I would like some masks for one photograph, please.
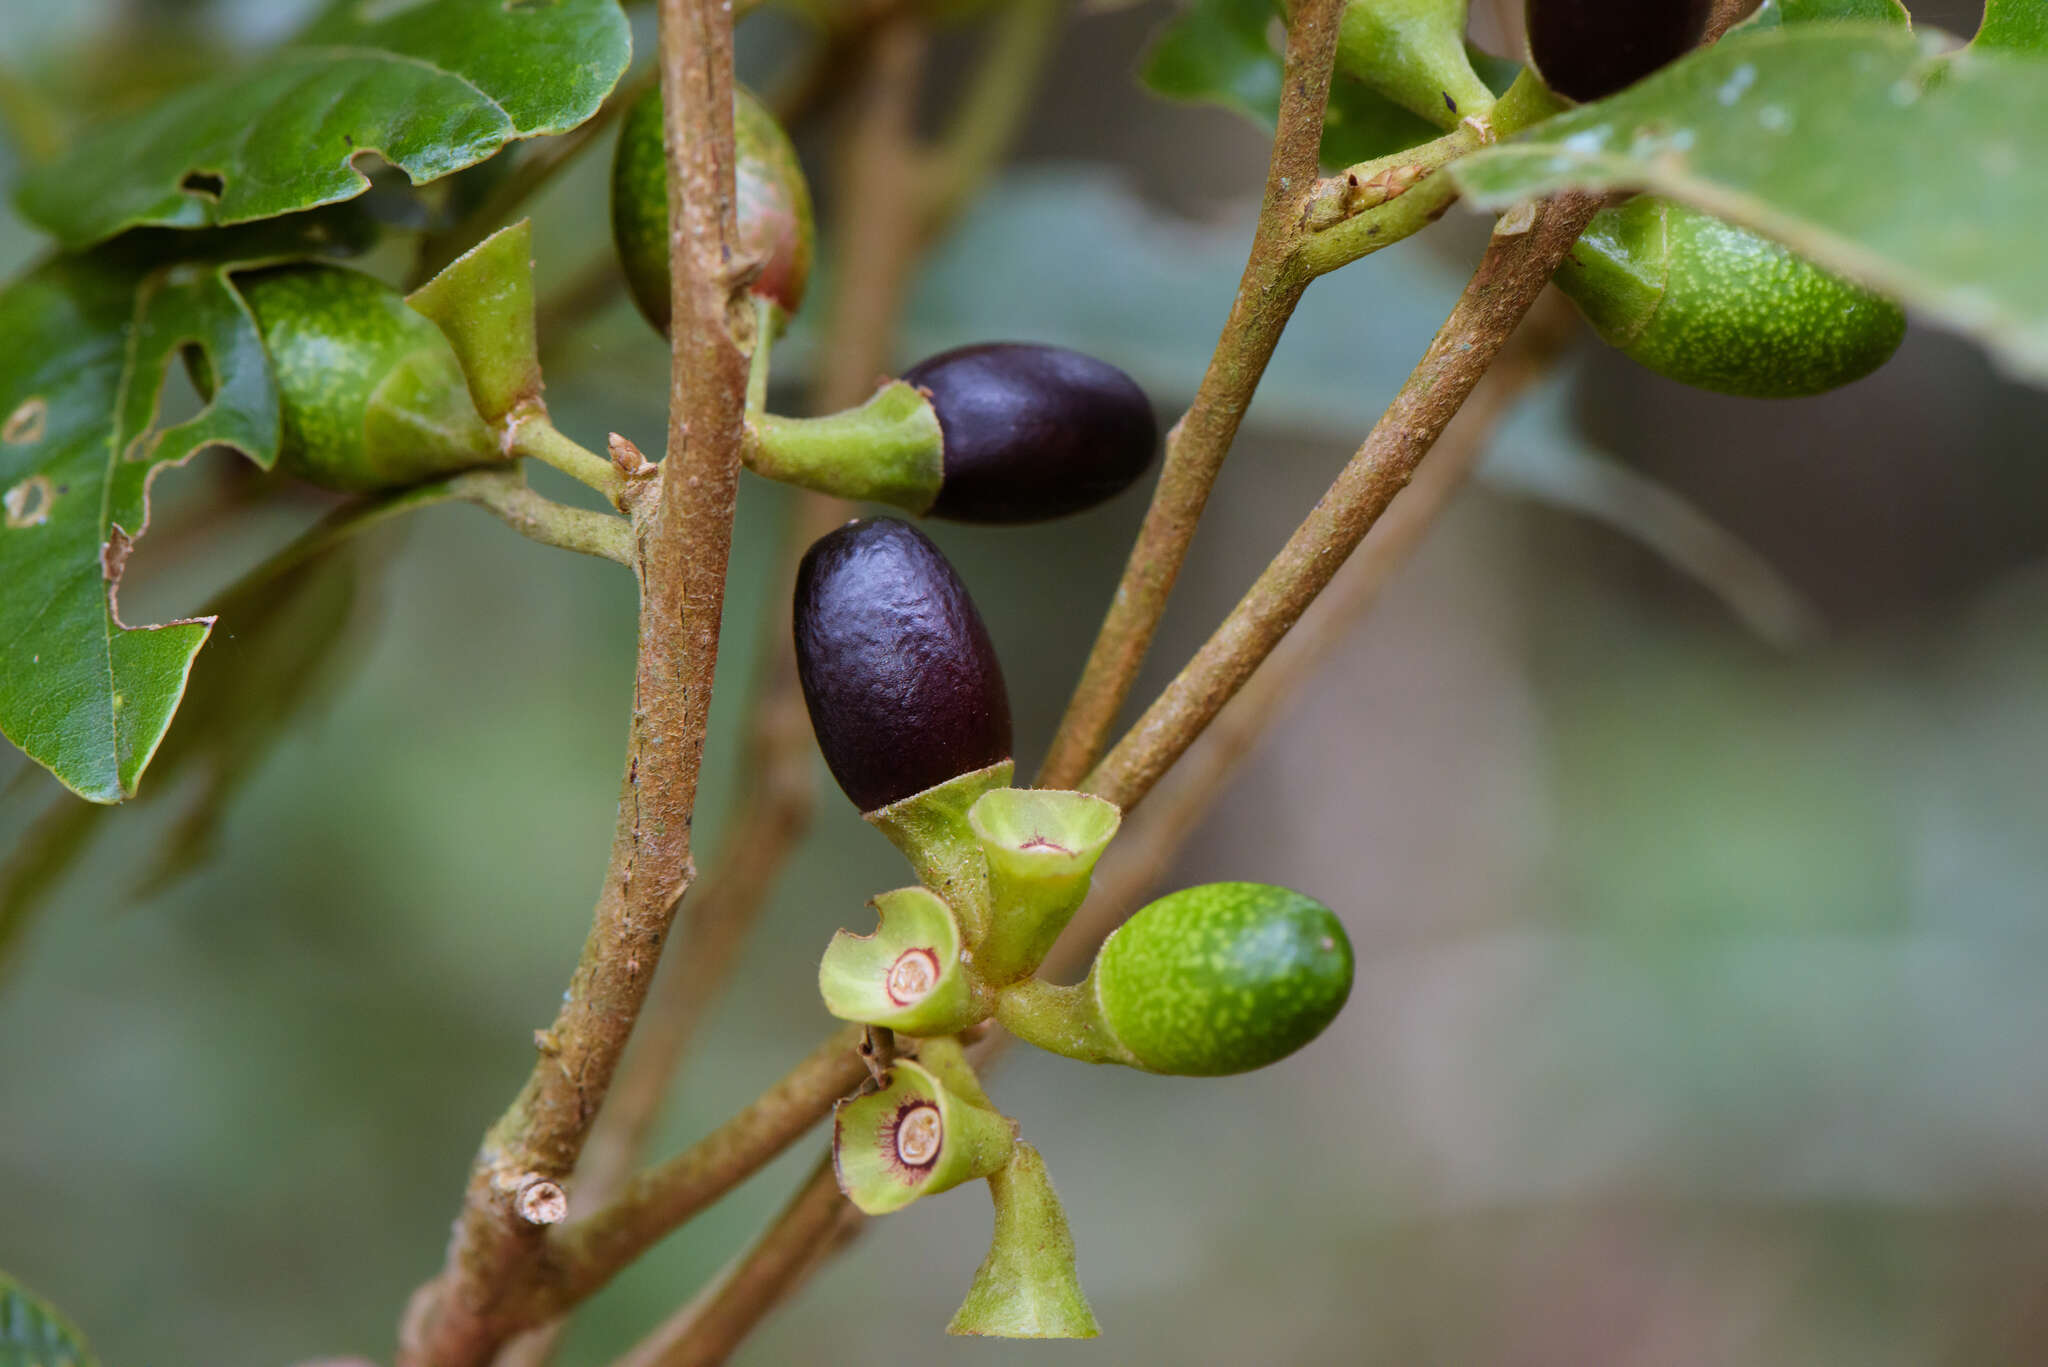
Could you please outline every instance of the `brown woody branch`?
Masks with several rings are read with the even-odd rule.
[[[553,1026],[536,1036],[541,1054],[520,1095],[484,1137],[442,1274],[414,1297],[402,1335],[399,1367],[472,1367],[485,1361],[510,1331],[529,1321],[545,1227],[523,1217],[520,1194],[569,1177],[642,1005],[678,900],[694,875],[689,839],[713,678],[739,469],[747,362],[733,334],[746,315],[736,312],[731,10],[718,0],[661,0],[660,69],[665,104],[672,242],[672,379],[667,452],[654,498],[641,494],[631,505],[641,600],[634,708],[612,855],[581,960]]]
[[[833,1250],[851,1208],[839,1190],[830,1157],[823,1159],[758,1240],[714,1283],[616,1363],[614,1367],[715,1367],[725,1361],[757,1324]]]

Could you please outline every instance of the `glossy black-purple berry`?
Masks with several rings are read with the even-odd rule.
[[[851,521],[816,541],[801,561],[795,590],[794,623],[797,666],[814,731],[831,773],[861,811],[872,812],[959,775],[994,764],[1011,755],[1011,720],[1005,686],[989,635],[967,591],[941,552],[917,529],[894,518]]]
[[[1697,45],[1704,34],[1712,7],[1711,0],[1526,0],[1525,13],[1531,59],[1546,85],[1556,93],[1579,102],[1601,99],[1649,75]]]
[[[1128,375],[1112,365],[1068,349],[1024,343],[991,343],[960,348],[928,358],[901,377],[928,395],[943,435],[943,479],[930,515],[980,523],[1022,523],[1050,519],[1087,509],[1127,489],[1151,463],[1159,438],[1148,397]]]

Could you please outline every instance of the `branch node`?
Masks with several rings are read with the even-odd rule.
[[[536,1175],[528,1177],[520,1184],[514,1199],[514,1209],[520,1219],[534,1226],[549,1226],[562,1222],[568,1214],[568,1199],[562,1187],[554,1181]]]
[[[647,460],[636,444],[621,434],[612,431],[607,437],[607,449],[613,464],[623,476],[630,480],[644,480],[658,473],[659,466]]]

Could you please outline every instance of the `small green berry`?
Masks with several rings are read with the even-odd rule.
[[[1667,199],[1646,194],[1597,215],[1554,277],[1607,342],[1652,371],[1695,387],[1745,397],[1801,397],[1822,393],[1868,375],[1892,356],[1903,338],[1906,318],[1897,303],[1815,265],[1777,242]]]
[[[236,282],[257,322],[278,391],[282,421],[279,467],[323,488],[354,492],[411,484],[505,458],[478,414],[453,347],[433,322],[411,308],[398,291],[369,275],[337,266],[302,264],[241,275]]]
[[[1348,997],[1353,977],[1353,953],[1340,921],[1329,908],[1296,892],[1262,883],[1226,882],[1184,889],[1141,909],[1103,944],[1092,977],[1102,1020],[1141,1068],[1162,1073],[1203,1077],[1244,1072],[1278,1061],[1315,1038],[1334,1018]]]

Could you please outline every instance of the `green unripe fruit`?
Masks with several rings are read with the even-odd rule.
[[[1644,194],[1597,215],[1554,277],[1605,341],[1647,368],[1674,380],[1716,392],[1747,397],[1800,397],[1818,394],[1862,378],[1890,359],[1903,338],[1906,317],[1895,302],[1820,268],[1777,242],[1667,199]]]
[[[338,266],[296,265],[239,276],[236,283],[256,319],[277,388],[282,418],[279,467],[324,488],[353,492],[408,485],[505,458],[476,411],[466,380],[449,341],[431,321],[408,306],[401,293],[371,276]]]
[[[1341,923],[1330,909],[1301,894],[1271,885],[1232,881],[1189,888],[1155,901],[1135,914],[1104,943],[1091,976],[1102,1021],[1142,1069],[1194,1077],[1229,1074],[1257,1069],[1287,1056],[1320,1034],[1342,1007],[1353,983],[1353,954]]]
[[[815,232],[810,194],[793,146],[779,124],[751,93],[735,87],[735,110],[737,246],[743,255],[763,263],[749,289],[773,302],[785,317],[795,315],[803,299],[812,264]],[[612,182],[612,216],[616,249],[635,304],[659,332],[666,334],[671,310],[670,250],[662,101],[657,87],[639,98],[626,116],[616,148]]]

